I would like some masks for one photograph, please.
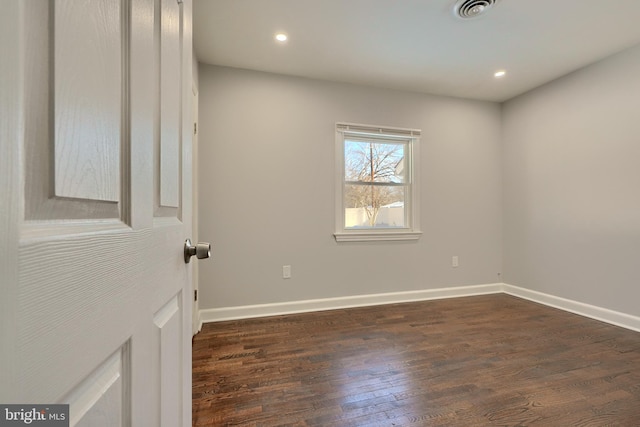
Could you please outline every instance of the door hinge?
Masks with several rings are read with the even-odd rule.
[[[198,299],[198,290],[196,290],[198,289],[194,290],[194,301],[196,301],[197,303]]]
[[[194,122],[194,135],[198,134],[197,133],[197,124],[198,123]]]

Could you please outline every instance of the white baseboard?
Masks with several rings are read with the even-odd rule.
[[[253,305],[219,308],[200,310],[200,318],[202,322],[215,322],[288,314],[368,306],[449,298],[498,293],[502,292],[502,283],[492,284],[468,286],[401,292],[365,295],[288,302],[280,303]]]
[[[199,310],[200,328],[203,323],[300,313],[338,309],[379,305],[480,295],[499,293],[504,293],[576,314],[628,329],[640,332],[640,317],[635,316],[563,298],[502,283],[445,288],[343,297],[254,305],[219,308]]]
[[[640,332],[640,317],[635,316],[579,302],[511,285],[503,284],[503,292],[507,294],[525,299],[576,314],[628,329]]]

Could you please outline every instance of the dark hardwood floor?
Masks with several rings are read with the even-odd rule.
[[[331,311],[206,324],[193,343],[193,422],[194,426],[482,426],[640,426],[640,333],[627,330],[506,295],[492,295]]]

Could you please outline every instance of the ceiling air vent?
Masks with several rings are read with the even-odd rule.
[[[454,7],[454,12],[457,17],[464,19],[469,19],[477,17],[484,13],[497,3],[498,0],[459,0]]]

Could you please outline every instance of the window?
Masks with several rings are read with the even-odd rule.
[[[413,161],[418,151],[419,130],[384,128],[374,126],[338,123],[336,129],[336,231],[334,235],[337,241],[404,240],[414,240],[420,237],[418,222],[419,217],[418,212],[417,168]]]

